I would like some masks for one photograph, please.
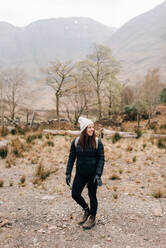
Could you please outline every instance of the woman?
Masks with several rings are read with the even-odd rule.
[[[71,175],[75,159],[77,159],[76,166],[76,172],[73,183],[72,188],[72,198],[81,206],[84,211],[83,215],[79,222],[85,229],[91,229],[95,224],[95,219],[97,211],[98,205],[97,196],[96,198],[97,186],[102,186],[101,176],[103,171],[104,163],[104,150],[102,142],[95,136],[94,123],[90,120],[86,118],[80,117],[78,121],[80,125],[80,130],[81,132],[80,137],[73,140],[71,145],[69,157],[67,165],[66,174],[66,182],[70,187]],[[88,188],[88,193],[90,200],[90,208],[81,194],[86,184],[87,184]]]

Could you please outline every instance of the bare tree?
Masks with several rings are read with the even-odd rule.
[[[88,104],[89,90],[87,87],[86,81],[83,80],[80,73],[79,74],[78,72],[73,74],[73,88],[70,93],[70,95],[67,95],[65,103],[66,111],[68,118],[74,125],[77,125],[79,117],[80,117],[85,110],[87,111],[88,107]]]
[[[123,89],[122,87],[121,97],[122,103],[122,107],[126,106],[124,105],[129,105],[133,103],[134,99],[134,93],[132,87],[128,85],[124,85]]]
[[[51,87],[54,91],[56,99],[56,113],[58,121],[59,121],[60,116],[59,112],[60,104],[60,98],[67,92],[71,90],[72,86],[70,83],[71,79],[71,75],[73,68],[73,66],[71,62],[67,62],[53,61],[54,62],[50,62],[50,66],[45,70],[42,71],[46,74],[46,81],[47,85]]]
[[[112,52],[110,48],[102,45],[94,45],[93,49],[93,53],[87,56],[87,60],[81,62],[80,65],[81,65],[83,70],[86,77],[89,77],[89,81],[93,83],[93,86],[96,93],[97,98],[98,114],[98,119],[101,120],[102,116],[102,92],[104,88],[105,83],[108,82],[111,77],[113,72],[115,73],[116,72],[112,69],[114,68],[115,70],[115,61],[112,55]]]
[[[9,68],[3,71],[2,75],[2,79],[4,83],[5,87],[5,94],[8,104],[10,115],[11,120],[14,120],[16,112],[16,109],[18,104],[21,100],[21,86],[22,88],[25,82],[26,76],[26,75],[23,69],[16,67],[14,68]]]
[[[160,81],[159,68],[155,68],[153,69],[148,71],[145,77],[144,81],[141,86],[140,91],[142,101],[144,104],[148,114],[148,124],[150,124],[150,120],[156,109],[156,108],[160,101],[160,94],[162,87],[162,85]]]
[[[121,98],[122,84],[115,78],[113,81],[111,78],[111,80],[107,82],[105,90],[105,95],[106,95],[108,100],[108,104],[106,106],[106,110],[108,113],[108,117],[109,117],[114,113],[119,113],[121,109]]]

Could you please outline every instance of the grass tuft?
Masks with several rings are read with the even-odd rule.
[[[120,140],[121,138],[120,134],[119,133],[115,133],[113,137],[112,138],[112,142],[113,144]]]

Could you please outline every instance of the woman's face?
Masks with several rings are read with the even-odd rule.
[[[89,124],[86,130],[86,134],[89,136],[92,136],[94,132],[94,124],[90,124],[90,126]]]

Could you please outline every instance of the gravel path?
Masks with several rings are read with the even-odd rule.
[[[100,188],[98,192],[99,208],[97,218],[97,224],[93,229],[84,231],[76,222],[81,210],[70,197],[70,190],[66,187],[64,192],[50,194],[46,191],[29,187],[24,187],[14,186],[10,188],[6,186],[0,189],[0,222],[6,219],[10,222],[0,229],[0,248],[25,248],[38,247],[42,248],[46,247],[53,248],[57,247],[74,248],[102,248],[113,247],[138,248],[142,247],[153,248],[166,248],[166,198],[160,200],[149,197],[143,198],[136,196],[131,196],[125,193],[121,194],[118,199],[113,199],[111,192]],[[154,215],[154,211],[162,208],[162,216],[158,217]],[[86,198],[86,188],[84,194]]]

